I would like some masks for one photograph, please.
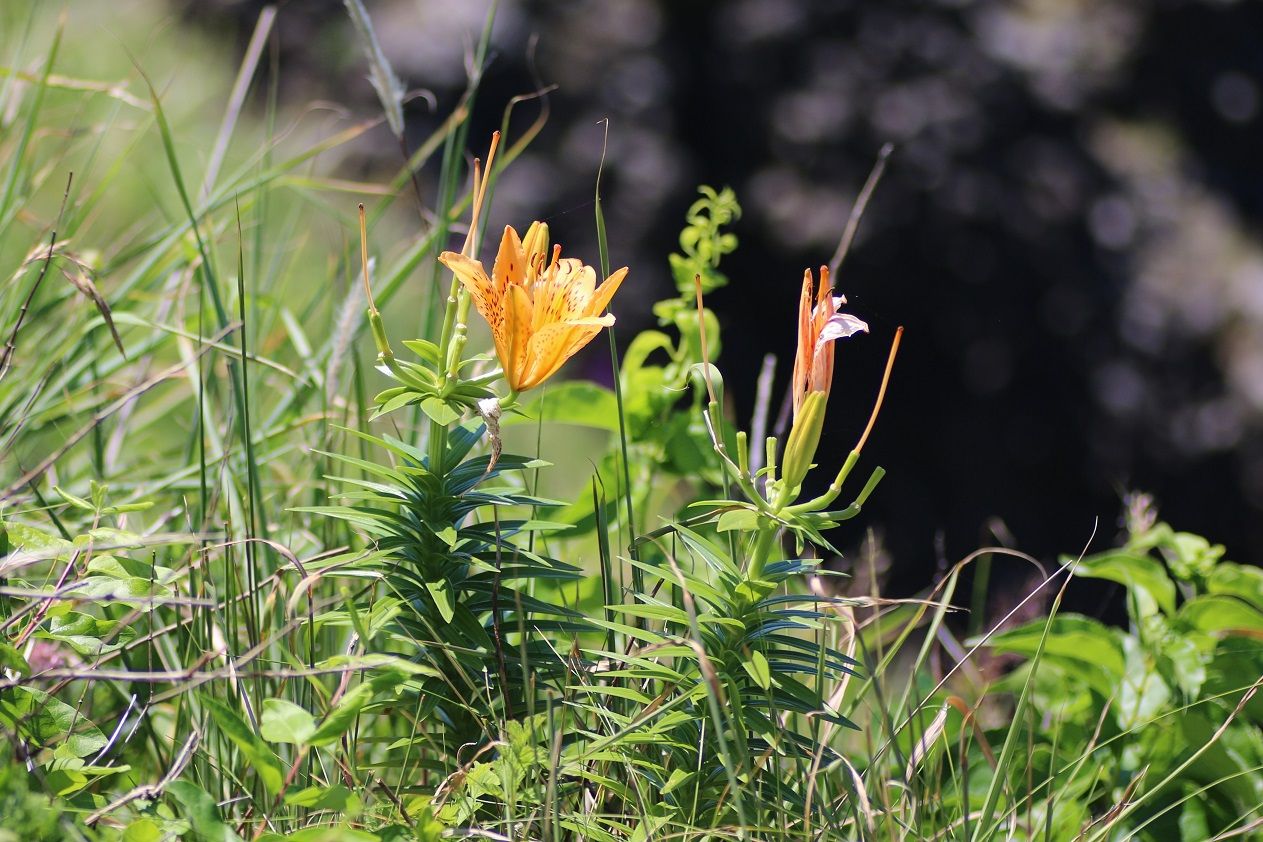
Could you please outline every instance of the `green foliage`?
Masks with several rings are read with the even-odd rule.
[[[1263,804],[1263,720],[1259,706],[1243,702],[1263,668],[1263,578],[1257,570],[1222,560],[1225,549],[1156,521],[1143,498],[1136,498],[1124,546],[1080,560],[1062,559],[1076,577],[1117,582],[1125,587],[1131,625],[1127,631],[1111,629],[1088,617],[1060,614],[1049,626],[1034,685],[1034,706],[1055,716],[1054,722],[1032,734],[1052,769],[1069,769],[1090,751],[1097,783],[1084,791],[1085,801],[1099,811],[1124,800],[1128,803],[1109,823],[1112,833],[1125,832],[1138,839],[1207,838],[1184,835],[1191,828],[1208,828],[1211,836],[1228,831]],[[989,644],[997,650],[1034,658],[1043,620],[995,636]],[[1102,828],[1088,838],[1110,838]],[[1232,583],[1225,594],[1217,583]]]
[[[498,481],[512,474],[543,466],[543,462],[505,454],[492,467],[489,455],[469,456],[486,429],[480,425],[445,432],[446,446],[436,460],[397,439],[364,437],[396,457],[392,468],[330,454],[365,471],[373,480],[344,480],[357,489],[343,494],[354,505],[309,509],[353,523],[371,535],[376,553],[356,567],[379,577],[399,607],[382,635],[412,653],[409,660],[429,667],[413,688],[425,705],[454,726],[450,737],[459,743],[478,740],[493,717],[533,707],[534,684],[559,669],[544,639],[521,639],[510,645],[506,636],[519,637],[520,628],[563,630],[582,628],[580,613],[538,598],[528,590],[535,581],[556,589],[579,578],[579,569],[531,551],[512,540],[557,528],[545,522],[512,516],[512,511],[551,504]],[[356,622],[352,609],[323,614],[319,622]],[[491,705],[482,694],[461,691],[491,681]]]
[[[65,830],[61,823],[62,812],[50,804],[47,796],[37,791],[31,792],[28,772],[16,763],[4,758],[0,762],[0,815],[3,819],[3,825],[0,829],[0,842],[55,842],[64,838]]]
[[[679,295],[653,304],[653,310],[663,330],[644,330],[633,338],[619,362],[622,418],[627,433],[626,472],[621,448],[611,448],[598,463],[599,486],[607,491],[604,517],[612,521],[620,518],[619,494],[607,490],[622,489],[621,496],[631,496],[631,510],[638,518],[631,531],[638,533],[673,513],[659,508],[664,491],[704,496],[722,486],[725,475],[716,460],[703,412],[706,400],[696,368],[703,360],[716,361],[722,353],[722,330],[712,310],[698,306],[694,276],[700,277],[703,292],[708,293],[728,283],[718,268],[722,258],[736,250],[737,237],[724,229],[740,217],[740,207],[730,187],[718,191],[702,185],[700,198],[690,207],[680,238],[683,253],[669,256]],[[528,417],[537,418],[545,411],[550,420],[562,423],[580,423],[618,433],[620,416],[613,392],[588,384],[564,384],[525,408]],[[596,525],[587,501],[550,515],[587,532]],[[724,436],[733,432],[724,420]],[[715,370],[714,378],[722,384],[721,375]]]
[[[853,593],[815,557],[834,554],[830,531],[856,518],[883,476],[876,468],[848,505],[834,505],[862,454],[825,469],[814,464],[827,397],[809,397],[789,436],[755,442],[725,410],[721,325],[696,294],[724,294],[740,211],[734,192],[701,187],[669,263],[679,294],[655,306],[660,325],[629,340],[612,391],[592,383],[555,381],[524,395],[507,393],[460,284],[432,295],[448,230],[468,213],[467,122],[486,60],[493,15],[482,34],[462,106],[382,184],[339,181],[336,158],[368,125],[301,142],[267,90],[225,110],[234,68],[183,30],[141,53],[157,90],[91,35],[95,6],[78,3],[62,29],[42,3],[0,7],[0,258],[11,268],[0,305],[0,517],[0,839],[232,840],[647,839],[1201,839],[1246,832],[1263,802],[1263,574],[1201,537],[1173,530],[1137,504],[1124,546],[1065,564],[1047,588],[1068,579],[1126,595],[1127,628],[1059,611],[962,642],[949,615],[964,565],[913,601]],[[347,4],[394,130],[405,107],[361,3]],[[378,248],[361,284],[350,189],[363,199]],[[540,129],[510,136],[508,113],[489,188]],[[420,237],[413,208],[422,183],[439,185]],[[559,477],[544,458],[556,451],[593,472]],[[812,470],[834,477],[820,498],[799,499]],[[588,446],[567,437],[575,425],[609,436]],[[260,68],[257,54],[240,68],[248,82]]]
[[[695,279],[699,277],[703,293],[707,294],[728,283],[728,278],[718,271],[721,258],[737,249],[737,236],[722,229],[740,218],[741,209],[731,188],[726,187],[718,191],[708,186],[700,186],[701,195],[686,212],[686,224],[678,238],[683,254],[675,253],[668,256],[673,277],[683,299],[693,296]]]
[[[837,618],[817,595],[794,593],[794,583],[816,572],[815,560],[795,559],[767,563],[756,579],[723,546],[679,525],[671,531],[683,551],[675,563],[637,563],[653,585],[632,604],[608,606],[621,621],[593,621],[598,625],[636,640],[635,650],[608,649],[591,652],[597,659],[588,683],[570,688],[584,695],[581,707],[603,717],[619,710],[621,731],[576,750],[576,758],[618,756],[643,788],[663,795],[654,819],[684,827],[743,823],[756,814],[746,806],[755,801],[761,810],[795,810],[802,802],[806,780],[784,781],[783,766],[809,762],[816,750],[833,759],[831,750],[812,741],[811,721],[854,727],[828,705],[826,689],[853,671],[854,660],[818,641],[823,628]],[[637,708],[656,708],[657,715],[637,714]],[[643,628],[628,625],[649,620]]]

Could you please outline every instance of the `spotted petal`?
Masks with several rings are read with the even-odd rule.
[[[556,265],[550,267],[532,291],[534,310],[533,330],[538,330],[549,324],[568,321],[585,315],[595,284],[595,270],[576,259],[568,258],[557,261]]]
[[[522,286],[511,286],[507,297],[505,310],[506,340],[504,347],[497,345],[497,351],[502,363],[505,377],[512,389],[519,391],[530,387],[523,384],[524,376],[530,366],[530,348],[532,316],[532,305],[528,294]]]
[[[452,272],[469,293],[478,312],[487,322],[498,350],[504,343],[504,297],[502,289],[497,289],[486,273],[481,262],[455,252],[446,251],[439,256],[439,260]]]
[[[526,257],[522,243],[516,231],[510,226],[506,226],[499,246],[492,273],[492,281],[497,291],[503,294],[509,285],[522,285],[526,268]]]
[[[602,328],[612,325],[615,320],[611,314],[598,318],[585,318],[547,325],[531,337],[528,355],[531,361],[530,369],[526,374],[522,388],[530,388],[544,381],[559,369],[565,362],[593,339]]]

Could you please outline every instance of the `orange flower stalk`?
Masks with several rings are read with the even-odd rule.
[[[868,330],[868,324],[852,315],[839,312],[837,308],[846,303],[845,297],[832,295],[828,266],[821,266],[818,290],[813,294],[814,280],[810,269],[805,271],[799,307],[798,324],[798,343],[792,382],[794,415],[797,416],[807,395],[812,392],[829,394],[834,366],[834,341]]]
[[[614,315],[602,314],[629,270],[625,267],[617,270],[597,288],[595,270],[575,258],[560,258],[561,246],[555,246],[549,260],[547,225],[534,221],[522,240],[514,229],[507,225],[489,278],[481,261],[454,252],[444,251],[439,257],[469,292],[480,315],[488,322],[506,380],[512,392],[521,392],[541,384],[606,327],[615,324]]]

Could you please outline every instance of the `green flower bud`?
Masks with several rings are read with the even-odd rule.
[[[803,482],[812,464],[821,437],[828,395],[823,391],[812,391],[805,395],[794,420],[784,453],[781,481],[784,495],[793,495]]]

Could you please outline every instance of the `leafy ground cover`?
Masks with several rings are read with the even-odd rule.
[[[1246,839],[1263,827],[1262,573],[1224,559],[1224,548],[1161,523],[1147,498],[1132,497],[1120,547],[1050,565],[990,547],[962,561],[919,600],[891,600],[834,572],[832,536],[855,527],[883,475],[862,456],[896,360],[900,336],[873,336],[830,287],[830,266],[811,272],[778,309],[800,322],[798,349],[769,349],[787,360],[748,425],[725,409],[722,326],[706,306],[741,256],[729,226],[741,211],[733,192],[701,187],[669,262],[678,293],[654,307],[660,326],[617,344],[610,310],[634,287],[636,267],[610,272],[598,183],[594,192],[599,254],[572,257],[540,222],[494,232],[485,225],[498,177],[539,134],[543,119],[512,135],[508,111],[494,139],[468,136],[480,73],[439,131],[404,151],[391,178],[357,182],[340,178],[339,160],[361,137],[402,133],[403,94],[375,44],[370,17],[355,1],[348,8],[384,109],[382,119],[353,125],[277,108],[275,90],[253,88],[274,18],[267,12],[236,76],[193,43],[131,57],[84,48],[85,22],[2,6],[5,61],[0,87],[0,260],[7,269],[0,310],[0,622],[1,836],[17,839],[706,839]],[[855,341],[892,343],[881,394],[849,399],[872,413],[843,465],[814,465],[828,415],[834,357]],[[960,592],[964,575],[999,562],[1035,565],[1038,585],[1006,615],[983,617],[985,601]],[[1127,595],[1128,624],[1121,629],[1059,610],[1072,578],[1109,584]],[[609,355],[613,387],[561,379],[566,359],[584,348]],[[833,478],[822,496],[802,493],[811,472]],[[167,81],[177,60],[209,69]],[[486,62],[490,18],[470,66]]]

